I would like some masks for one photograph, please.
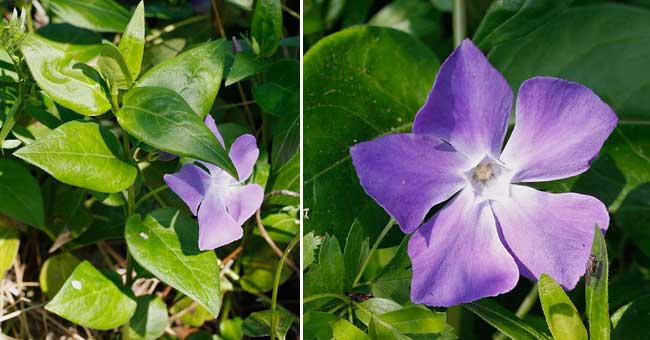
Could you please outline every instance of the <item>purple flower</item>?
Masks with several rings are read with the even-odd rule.
[[[610,223],[606,207],[597,198],[573,193],[553,194],[539,191],[517,183],[551,181],[576,175],[586,171],[617,123],[616,114],[590,90],[582,85],[548,77],[538,77],[527,80],[520,87],[516,104],[515,129],[502,151],[514,95],[506,81],[469,40],[465,40],[442,65],[427,101],[416,115],[412,133],[388,135],[351,147],[353,163],[364,190],[397,221],[404,232],[413,234],[407,246],[413,269],[411,296],[412,302],[436,306],[451,306],[507,292],[515,287],[520,274],[536,280],[543,273],[549,274],[566,289],[573,289],[585,271],[596,225],[604,232]],[[453,196],[452,200],[420,227],[429,209]]]
[[[247,134],[239,137],[234,141],[228,154],[236,168],[240,181],[238,181],[220,168],[212,164],[201,163],[208,169],[209,173],[197,165],[191,164],[184,165],[177,173],[164,175],[164,179],[167,184],[187,205],[193,214],[198,217],[199,227],[199,249],[204,250],[214,249],[240,239],[243,234],[242,224],[255,213],[262,203],[264,192],[263,188],[256,184],[243,185],[243,181],[249,178],[259,154],[254,136]],[[207,115],[205,122],[224,148],[224,142],[212,117]]]

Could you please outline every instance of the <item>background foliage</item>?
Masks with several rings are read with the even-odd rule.
[[[299,2],[274,0],[145,0],[144,5],[132,0],[20,0],[0,2],[0,11],[5,19],[0,30],[0,142],[0,271],[3,275],[0,299],[0,324],[3,338],[236,339],[267,336],[295,338],[298,334],[299,286],[296,247],[299,236],[298,208],[299,174]],[[214,251],[199,251],[197,243],[198,224],[182,201],[166,186],[161,177],[196,159],[213,163],[234,174],[231,161],[202,121],[207,114],[214,116],[228,148],[235,138],[246,133],[255,134],[261,154],[250,180],[265,188],[266,196],[262,208],[244,226],[244,238]]]
[[[439,0],[351,1],[310,1],[305,1],[304,113],[305,153],[305,208],[310,213],[305,222],[305,301],[305,337],[323,339],[342,334],[361,334],[357,338],[439,338],[484,339],[496,329],[515,339],[584,339],[644,339],[650,332],[647,315],[640,313],[648,307],[650,257],[650,190],[650,141],[647,129],[650,116],[647,75],[650,69],[650,5],[647,1],[555,0],[466,1],[466,34],[479,46],[516,91],[523,80],[539,75],[554,76],[586,84],[612,106],[621,120],[588,173],[570,179],[537,185],[541,189],[559,192],[572,191],[596,196],[608,206],[612,219],[605,244],[595,240],[593,255],[599,265],[567,297],[552,280],[544,279],[537,286],[523,278],[512,292],[493,299],[442,310],[417,308],[409,303],[410,263],[405,250],[406,237],[390,224],[387,214],[361,190],[348,153],[350,145],[389,133],[410,131],[414,116],[431,88],[437,69],[453,48],[452,1]],[[322,277],[354,277],[358,279],[329,282],[315,278]],[[563,316],[553,312],[555,304],[567,307]]]

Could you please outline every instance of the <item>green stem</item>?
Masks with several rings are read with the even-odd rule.
[[[27,99],[30,91],[25,84],[21,82],[19,86],[19,93],[16,101],[7,114],[5,119],[0,130],[0,146],[6,138],[13,128],[17,120],[23,112],[25,107],[27,103]]]
[[[114,115],[119,110],[119,106],[118,97],[117,93],[113,94],[111,94],[111,102],[112,108]]]
[[[156,195],[156,194],[169,188],[167,185],[163,185],[151,191],[141,197],[135,204],[134,210],[136,209],[148,199]]]
[[[133,265],[133,261],[130,252],[129,253],[127,249],[126,270],[126,285],[129,289],[132,286],[133,282],[133,272],[134,270]]]
[[[532,308],[535,304],[539,296],[538,291],[538,284],[536,281],[533,286],[518,308],[515,314],[518,318],[523,319]],[[500,333],[494,337],[494,340],[505,340],[507,335]]]
[[[300,15],[284,4],[282,4],[282,9],[290,15],[298,20],[300,20]]]
[[[357,285],[363,274],[373,254],[379,246],[381,242],[385,237],[391,228],[396,222],[392,217],[382,231],[378,238],[373,245],[358,273],[353,282],[353,288]]]
[[[346,303],[350,303],[350,298],[345,295],[341,294],[331,293],[320,293],[322,294],[317,294],[313,295],[303,298],[303,304],[313,301],[321,299],[338,299]]]
[[[454,0],[453,3],[452,15],[453,34],[454,42],[454,46],[459,46],[467,35],[466,32],[466,9],[465,0]]]
[[[35,31],[33,23],[33,20],[31,12],[32,12],[32,6],[33,6],[31,1],[28,1],[25,9],[26,13],[26,22],[27,28],[29,33],[34,33]]]
[[[281,276],[284,265],[290,253],[293,249],[299,242],[301,238],[298,234],[290,243],[285,250],[277,265],[274,281],[271,304],[270,332],[271,340],[275,340],[276,319],[277,297]]]

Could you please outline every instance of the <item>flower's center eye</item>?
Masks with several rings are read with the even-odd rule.
[[[487,155],[476,165],[464,172],[465,178],[479,199],[486,200],[500,200],[509,196],[510,180],[512,176],[512,172],[500,161],[488,155]]]
[[[473,173],[472,176],[474,181],[486,182],[494,178],[495,177],[492,168],[492,164],[490,163],[484,163],[478,165],[473,169]]]

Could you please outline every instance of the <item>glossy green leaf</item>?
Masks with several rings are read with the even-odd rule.
[[[4,159],[0,159],[0,203],[0,213],[25,223],[42,229],[44,225],[44,210],[42,194],[37,181],[24,166],[14,160]]]
[[[595,226],[595,235],[585,281],[586,303],[586,312],[589,323],[589,335],[591,340],[610,340],[610,335],[609,297],[608,296],[608,265],[607,246],[603,235],[598,226]]]
[[[271,186],[272,190],[289,190],[295,192],[300,192],[300,152],[295,152],[293,156],[283,165],[275,171]],[[276,204],[285,206],[288,205],[298,206],[300,202],[300,197],[293,197],[285,195],[275,195],[277,196],[270,197],[268,201],[271,204]]]
[[[127,24],[129,19],[129,13],[126,9],[116,2],[112,0],[47,0],[45,1],[49,8],[57,16],[66,22],[79,27],[101,32],[121,32]]]
[[[243,331],[242,327],[243,325],[243,321],[240,317],[236,317],[232,319],[222,320],[219,325],[219,332],[221,337],[225,340],[241,340],[243,336]]]
[[[179,319],[184,325],[195,327],[200,327],[206,322],[214,319],[208,310],[206,310],[202,305],[196,304],[193,300],[186,296],[183,296],[175,302],[173,306],[169,309],[171,314],[175,314],[179,313],[189,307],[189,311],[185,312]],[[195,305],[195,308],[190,308],[193,304]]]
[[[14,258],[18,252],[20,242],[18,229],[9,228],[4,226],[0,226],[0,280],[2,280],[7,270],[12,266]]]
[[[78,265],[53,299],[45,306],[46,310],[62,317],[76,324],[99,330],[108,330],[119,326],[127,322],[136,311],[136,301],[122,292],[118,286],[88,262],[85,261]]]
[[[368,332],[370,339],[375,340],[409,340],[409,338],[399,333],[397,330],[382,322],[378,319],[373,316],[370,320],[368,327]]]
[[[216,138],[203,121],[181,97],[173,91],[163,87],[138,87],[130,90],[123,98],[123,106],[116,114],[120,126],[132,135],[146,143],[159,149],[174,154],[193,158],[209,162],[220,167],[236,177],[236,171],[227,153]]]
[[[220,286],[219,269],[215,253],[211,251],[201,252],[198,248],[198,225],[193,219],[181,212],[173,209],[159,209],[148,215],[143,219],[138,215],[130,216],[125,229],[125,236],[129,251],[135,260],[146,269],[162,281],[188,296],[206,308],[215,317],[219,314],[220,306]]]
[[[226,40],[220,39],[212,42],[206,43],[182,53],[155,66],[146,72],[137,82],[136,87],[163,87],[177,92],[201,118],[205,117],[210,110],[215,99],[220,86],[224,69]]]
[[[319,340],[329,340],[333,337],[333,332],[331,324],[337,321],[338,318],[334,315],[329,313],[317,311],[309,311],[303,315],[302,322],[302,326],[304,339]]]
[[[364,324],[369,325],[371,319],[385,313],[401,310],[402,306],[401,305],[389,299],[379,298],[372,298],[367,300],[360,303],[355,309],[356,315],[360,321]]]
[[[248,52],[240,52],[235,55],[234,61],[226,78],[225,85],[228,86],[254,75],[265,71],[269,65],[264,59],[256,57],[256,56]]]
[[[537,29],[551,19],[557,16],[567,9],[574,0],[506,0],[502,1],[493,2],[481,22],[473,38],[474,42],[482,49],[487,50],[499,44],[519,38]]]
[[[539,332],[533,327],[526,323],[511,312],[489,299],[485,299],[463,305],[465,307],[501,332],[512,339],[552,340],[551,337]]]
[[[270,326],[271,310],[263,310],[265,311],[254,312],[249,315],[244,321],[242,326],[244,334],[251,337],[255,337],[268,336],[270,333]],[[284,340],[293,322],[294,318],[291,314],[281,309],[276,311],[277,324],[275,330],[276,338]]]
[[[303,250],[303,270],[307,269],[314,262],[315,258],[314,253],[320,245],[322,241],[321,237],[315,236],[313,231],[304,235],[302,240]]]
[[[435,10],[430,0],[397,0],[389,3],[378,12],[368,21],[368,25],[386,27],[397,29],[416,36],[420,38],[426,38],[440,36],[442,32],[442,14]]]
[[[153,340],[158,339],[164,334],[168,319],[167,307],[163,300],[159,297],[154,295],[143,295],[136,298],[137,307],[133,316],[129,322],[128,333],[128,339],[140,339]]]
[[[366,236],[375,237],[379,232],[377,225],[384,225],[389,219],[383,211],[361,188],[350,160],[349,149],[352,145],[389,133],[410,131],[413,117],[425,100],[434,80],[439,61],[431,51],[413,36],[392,29],[373,27],[360,27],[345,30],[326,37],[308,51],[304,58],[304,135],[309,137],[304,139],[304,207],[309,210],[310,218],[305,221],[305,231],[315,230],[317,234],[332,233],[342,240],[347,234],[348,228],[357,217],[366,229]],[[400,72],[395,72],[395,64],[400,66]],[[341,195],[341,188],[345,188],[345,194]]]
[[[111,106],[99,83],[86,74],[90,67],[80,63],[82,58],[78,53],[83,53],[83,50],[77,50],[75,54],[70,51],[72,47],[53,42],[34,34],[29,34],[21,46],[21,49],[32,75],[41,89],[47,93],[57,103],[78,113],[85,115],[97,115],[106,112]]]
[[[331,323],[332,333],[332,340],[346,340],[350,339],[361,340],[370,340],[369,336],[353,324],[348,321],[343,319],[339,319]]]
[[[141,70],[145,41],[145,30],[144,7],[144,3],[142,0],[138,5],[122,36],[118,47],[124,57],[124,59],[130,72],[132,79],[136,80]]]
[[[578,340],[588,340],[587,331],[581,320],[579,313],[564,291],[562,287],[558,284],[548,275],[542,274],[539,280],[539,292],[540,300],[548,326],[552,334],[555,339]]]
[[[14,155],[42,169],[61,182],[101,192],[117,192],[128,188],[135,180],[137,173],[136,167],[120,159],[117,155],[122,155],[123,151],[115,136],[109,131],[92,122],[85,122],[71,121],[60,126],[45,137],[16,151]]]
[[[412,305],[399,310],[385,313],[378,316],[379,319],[389,324],[400,332],[406,334],[422,334],[439,333],[445,328],[446,320],[446,314],[443,312],[433,312],[422,306]]]
[[[123,55],[117,47],[108,41],[104,41],[102,51],[97,62],[100,72],[110,88],[113,95],[117,95],[119,89],[126,89],[130,88],[133,82],[133,79],[127,65]]]
[[[647,136],[650,132],[650,97],[646,96],[647,78],[640,70],[646,69],[650,51],[647,34],[638,33],[650,31],[650,10],[618,4],[602,4],[590,6],[576,6],[553,18],[540,28],[520,39],[497,46],[488,56],[493,65],[502,72],[515,91],[524,80],[534,76],[553,76],[581,83],[595,91],[618,115],[619,123],[601,150],[600,156],[586,173],[570,179],[539,185],[544,189],[554,191],[572,191],[595,196],[608,206],[616,226],[623,229],[645,254],[650,254],[650,234],[644,225],[650,222],[650,210],[646,209],[650,201],[650,172],[646,171],[650,163],[649,159],[650,141]],[[603,27],[612,28],[603,31]]]
[[[56,295],[68,278],[74,271],[77,266],[82,262],[79,259],[70,253],[66,252],[49,257],[45,262],[44,262],[39,275],[39,282],[41,290],[48,298],[52,298]]]
[[[611,317],[614,324],[614,329],[612,333],[612,340],[644,340],[648,337],[646,331],[650,322],[650,296],[643,296],[622,307]]]
[[[256,54],[263,56],[272,56],[277,49],[282,36],[282,15],[281,0],[257,0],[253,14],[251,26],[251,34],[253,49]]]
[[[255,294],[259,294],[269,292],[273,289],[274,280],[279,258],[275,252],[271,249],[261,237],[252,237],[240,256],[240,261],[243,271],[240,278],[239,283],[245,291]],[[286,265],[283,268],[280,279],[281,284],[288,280],[292,272]]]

